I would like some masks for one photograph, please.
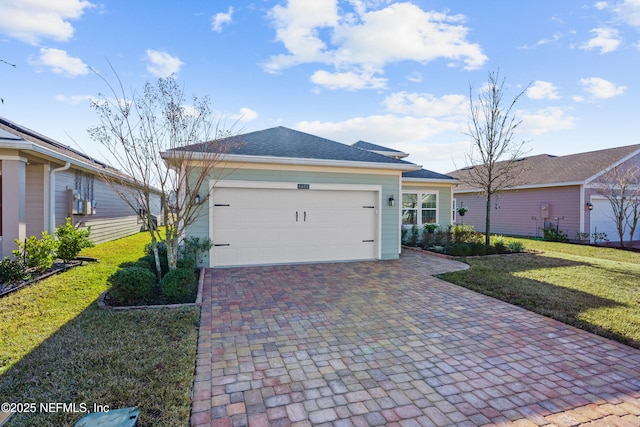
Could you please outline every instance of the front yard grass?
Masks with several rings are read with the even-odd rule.
[[[640,254],[608,248],[521,239],[515,239],[523,242],[526,248],[544,252],[536,254],[471,258],[464,259],[472,267],[468,270],[443,274],[439,277],[451,282],[597,334],[614,339],[640,349]]]
[[[0,299],[0,395],[3,401],[41,404],[58,403],[85,405],[91,413],[94,404],[116,408],[138,406],[142,409],[137,426],[165,426],[188,425],[191,401],[190,397],[193,374],[199,319],[199,308],[139,310],[124,312],[112,312],[99,309],[96,303],[99,294],[108,288],[106,280],[122,262],[136,260],[143,255],[144,245],[149,241],[148,234],[143,233],[99,245],[84,251],[81,255],[98,258],[101,262],[89,264],[50,278]],[[7,426],[71,426],[84,414],[67,412],[45,413],[39,410],[34,413],[15,414]]]

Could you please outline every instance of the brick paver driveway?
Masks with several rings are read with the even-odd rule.
[[[429,275],[461,267],[457,263],[406,250],[399,261],[387,261],[207,270],[193,393],[192,426],[336,425],[477,426],[488,424],[529,426],[534,425],[640,426],[640,355],[639,351],[447,283]]]

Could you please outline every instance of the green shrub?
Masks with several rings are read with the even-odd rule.
[[[183,268],[179,268],[169,271],[163,278],[161,284],[162,293],[166,296],[169,302],[186,302],[185,299],[191,295],[195,289],[194,285],[196,281],[193,269]]]
[[[483,235],[480,233],[475,231],[473,226],[469,225],[454,225],[451,229],[451,238],[453,243],[475,243],[483,241]]]
[[[491,242],[494,249],[496,253],[505,253],[508,251],[506,242],[503,236],[498,235],[491,237]]]
[[[76,258],[83,248],[89,248],[94,246],[93,242],[89,239],[90,233],[90,227],[86,230],[81,230],[73,226],[71,218],[67,218],[65,225],[57,228],[55,234],[58,241],[56,252],[56,256],[61,259],[66,263]]]
[[[561,242],[569,242],[568,235],[561,230],[557,230],[553,228],[543,228],[543,240]]]
[[[108,278],[108,283],[112,286],[109,290],[109,295],[116,300],[117,303],[128,305],[146,302],[151,297],[156,278],[155,274],[148,269],[134,266],[120,269]]]
[[[24,265],[20,259],[12,259],[5,257],[0,263],[0,283],[9,284],[20,282],[29,278],[30,277]]]
[[[38,240],[35,236],[31,236],[24,241],[14,240],[18,247],[18,249],[12,252],[15,257],[23,260],[26,267],[41,272],[49,268],[53,265],[54,255],[57,248],[57,242],[47,231],[42,231],[42,239]]]
[[[524,245],[523,243],[518,241],[513,240],[508,243],[508,248],[511,252],[516,253],[520,253],[524,252]]]
[[[179,259],[186,260],[193,260],[193,266],[204,264],[204,255],[213,247],[213,242],[208,238],[192,237],[185,238],[180,247],[179,254]]]
[[[138,259],[140,260],[134,261],[127,261],[120,264],[117,266],[120,268],[138,267],[146,269],[151,271],[152,270],[150,265],[149,264],[146,259],[142,258]]]

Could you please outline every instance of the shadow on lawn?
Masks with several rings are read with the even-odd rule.
[[[513,274],[529,270],[575,267],[586,267],[599,268],[598,266],[582,262],[531,254],[524,254],[497,258],[476,258],[467,260],[471,266],[470,270],[441,274],[439,278],[475,291],[507,302],[599,335],[610,338],[640,349],[640,342],[633,338],[583,320],[580,316],[589,310],[610,307],[629,307],[629,304],[596,295],[576,289],[560,286],[544,281],[516,276]]]
[[[142,413],[137,426],[170,426],[187,424],[189,419],[191,386],[199,317],[199,309],[159,310],[141,310],[115,313],[98,309],[95,302],[62,327],[0,376],[0,397],[11,403],[36,403],[35,412],[14,414],[7,426],[72,426],[86,413],[96,411],[94,404],[113,409],[140,405]],[[48,405],[65,403],[68,407],[54,406],[52,412],[44,411],[40,404]]]

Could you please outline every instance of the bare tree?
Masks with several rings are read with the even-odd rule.
[[[220,166],[220,161],[234,142],[230,130],[221,129],[221,121],[214,117],[208,98],[200,99],[194,96],[188,103],[183,91],[173,76],[159,79],[155,84],[146,83],[141,94],[134,90],[127,92],[119,78],[115,87],[103,78],[110,91],[110,96],[101,95],[91,103],[102,124],[89,129],[90,137],[105,147],[123,173],[120,177],[106,174],[102,177],[148,227],[159,280],[161,276],[160,262],[157,243],[164,238],[167,246],[167,261],[170,269],[176,269],[179,245],[187,227],[196,220],[202,203],[208,199],[210,188],[207,183],[217,175],[213,171]],[[154,206],[154,197],[159,195],[164,217],[165,235],[161,236],[153,221],[152,213],[158,211],[158,206]],[[183,149],[188,146],[200,148]]]
[[[627,164],[623,163],[613,167],[599,177],[595,183],[598,193],[606,198],[611,206],[612,212],[611,218],[615,223],[619,238],[619,247],[625,248],[624,236],[629,230],[629,245],[631,245],[640,217],[640,164]]]
[[[485,245],[490,246],[491,215],[492,198],[496,193],[508,187],[516,185],[523,168],[514,162],[524,154],[525,141],[516,141],[514,133],[522,122],[515,117],[514,106],[527,90],[529,85],[519,92],[513,100],[505,106],[503,99],[506,79],[499,79],[499,71],[489,73],[487,84],[478,91],[477,99],[473,95],[474,89],[470,84],[469,98],[470,114],[467,134],[472,140],[472,148],[466,156],[465,161],[468,166],[460,177],[462,181],[475,188],[479,188],[486,197]]]

